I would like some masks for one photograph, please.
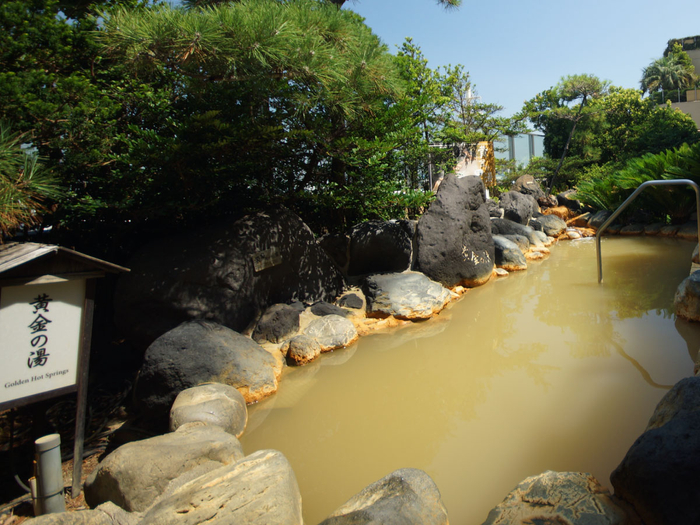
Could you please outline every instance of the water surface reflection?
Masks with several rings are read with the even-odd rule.
[[[300,484],[306,523],[316,523],[365,486],[400,467],[416,467],[427,471],[439,486],[452,523],[481,523],[488,513],[521,479],[548,469],[592,472],[605,485],[610,473],[645,426],[656,403],[671,384],[692,373],[692,360],[700,342],[699,328],[673,319],[672,302],[676,287],[689,271],[692,243],[650,238],[614,238],[603,240],[605,284],[597,285],[594,242],[560,243],[547,260],[531,264],[529,270],[472,290],[433,320],[361,339],[354,347],[327,355],[305,367],[286,370],[278,395],[252,409],[249,427],[242,439],[246,453],[267,447],[281,450],[291,462]]]

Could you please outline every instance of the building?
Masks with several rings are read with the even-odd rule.
[[[691,117],[695,122],[700,130],[700,89],[696,88],[685,92],[686,101],[671,103],[672,107],[677,108]],[[667,55],[675,43],[681,44],[684,51],[688,54],[694,65],[696,73],[700,75],[700,35],[696,36],[670,40],[664,55]]]
[[[513,136],[503,137],[494,142],[494,154],[496,159],[511,160],[515,160],[516,167],[523,167],[527,166],[533,157],[544,157],[544,134],[532,132],[525,134],[520,134]]]

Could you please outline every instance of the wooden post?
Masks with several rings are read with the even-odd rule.
[[[77,385],[77,402],[75,424],[74,449],[73,460],[73,473],[71,497],[76,498],[81,494],[82,463],[84,446],[85,420],[87,409],[87,397],[89,373],[89,363],[93,322],[94,302],[95,297],[96,279],[87,279],[83,315],[81,345],[79,359]]]

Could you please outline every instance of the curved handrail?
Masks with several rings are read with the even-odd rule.
[[[620,214],[637,196],[642,191],[648,186],[677,185],[689,185],[694,189],[696,196],[696,207],[698,230],[698,240],[700,245],[700,187],[694,182],[688,179],[678,179],[674,180],[653,180],[642,183],[618,208],[603,224],[596,232],[596,247],[598,274],[598,284],[602,283],[602,262],[600,238],[603,232]]]

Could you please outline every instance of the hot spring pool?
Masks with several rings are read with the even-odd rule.
[[[469,291],[436,318],[395,331],[367,336],[351,347],[325,355],[305,367],[286,369],[277,395],[250,408],[248,428],[241,440],[246,454],[265,448],[279,449],[290,460],[300,487],[306,524],[315,525],[361,489],[398,468],[413,467],[427,471],[439,488],[452,523],[481,524],[492,509],[524,478],[548,470],[589,472],[609,488],[609,475],[644,428],[657,402],[676,381],[692,374],[694,357],[700,344],[700,326],[674,319],[672,298],[679,283],[688,275],[694,242],[651,237],[604,238],[602,247],[605,284],[598,286],[594,239],[558,243],[547,260],[530,263],[529,269]]]

